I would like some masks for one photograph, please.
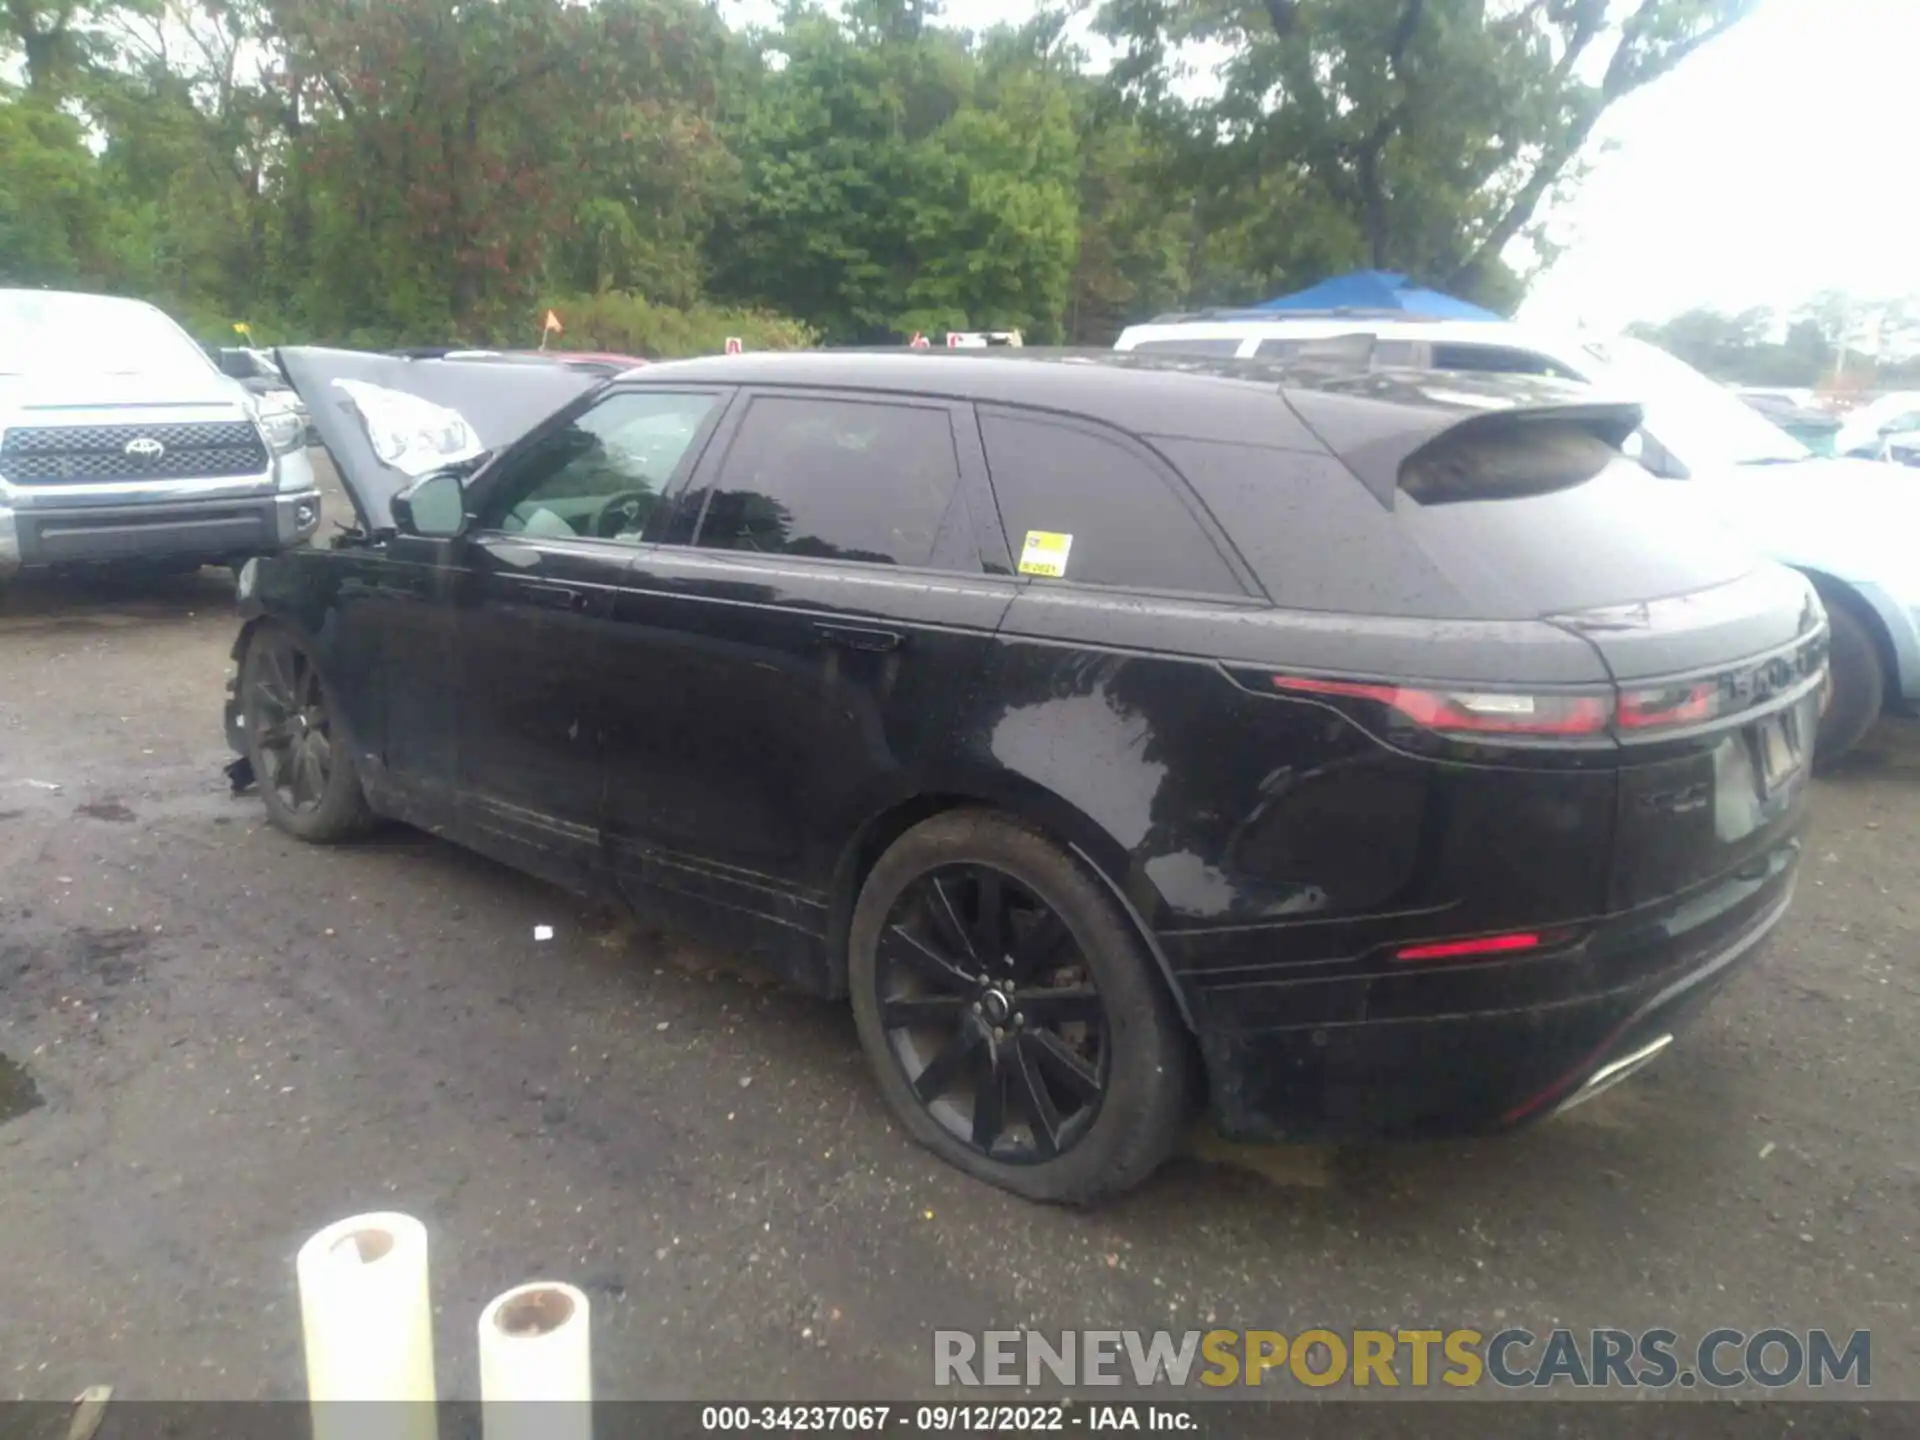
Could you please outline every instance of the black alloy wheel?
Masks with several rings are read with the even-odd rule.
[[[1089,1205],[1124,1191],[1146,1179],[1171,1152],[1191,1111],[1199,1078],[1196,1055],[1153,955],[1133,921],[1094,870],[1059,844],[1010,814],[968,807],[935,815],[900,836],[866,875],[848,930],[848,980],[859,1037],[883,1097],[910,1136],[967,1174],[1043,1202]]]
[[[305,650],[286,631],[269,625],[252,636],[243,660],[242,691],[250,759],[272,822],[303,840],[322,842],[344,839],[364,828],[370,816],[351,758],[339,738],[327,690],[318,670]]]
[[[252,694],[257,720],[253,738],[262,764],[257,770],[260,784],[273,789],[288,814],[313,813],[324,801],[334,768],[331,724],[319,675],[311,662],[283,633],[275,632],[261,641]]]
[[[1106,1014],[1091,971],[1061,916],[1015,877],[983,864],[951,864],[927,871],[896,898],[881,935],[876,968],[878,1010],[889,1044],[915,1096],[946,1131],[984,1157],[1013,1164],[1050,1160],[1073,1147],[1092,1127],[1105,1093],[1110,1046]]]

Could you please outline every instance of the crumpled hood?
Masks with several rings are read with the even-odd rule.
[[[581,396],[605,383],[603,377],[562,367],[485,364],[310,347],[288,347],[275,352],[279,364],[307,408],[312,425],[333,460],[362,523],[370,532],[393,529],[391,500],[433,467],[436,452],[447,465],[470,461],[477,449],[497,453]]]
[[[165,372],[120,374],[80,371],[0,375],[0,415],[12,411],[24,423],[37,410],[201,406],[246,407],[245,388],[208,366],[185,365]]]
[[[1909,575],[1920,579],[1920,476],[1901,466],[1857,459],[1816,457],[1790,463],[1739,467],[1723,472],[1704,473],[1674,485],[1711,517],[1778,561],[1827,573],[1841,580],[1892,585],[1920,594],[1920,584],[1908,584]]]

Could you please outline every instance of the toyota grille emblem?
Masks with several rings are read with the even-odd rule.
[[[165,446],[159,441],[149,437],[140,437],[127,442],[123,452],[130,457],[148,461],[157,460],[165,454]]]

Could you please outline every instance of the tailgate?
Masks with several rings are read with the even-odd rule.
[[[1825,673],[1827,633],[1824,611],[1804,578],[1782,567],[1764,566],[1725,586],[1667,599],[1555,617],[1555,622],[1587,638],[1601,654],[1620,688],[1615,729],[1624,748],[1608,909],[1617,911],[1654,901],[1754,865],[1793,834],[1803,807]]]

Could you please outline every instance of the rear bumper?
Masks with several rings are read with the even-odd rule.
[[[1506,965],[1517,1004],[1471,1007],[1445,1002],[1423,1016],[1400,1007],[1388,1018],[1285,1023],[1286,1000],[1200,991],[1194,1007],[1218,1125],[1232,1138],[1301,1140],[1416,1139],[1498,1132],[1536,1120],[1579,1102],[1658,1054],[1734,973],[1755,958],[1788,907],[1800,854],[1795,841],[1768,855],[1764,866],[1667,902],[1599,923],[1574,950]],[[1458,999],[1462,990],[1445,985],[1434,991]],[[1466,962],[1483,970],[1503,962]]]
[[[0,578],[27,568],[147,560],[226,562],[252,555],[276,553],[308,539],[318,527],[321,505],[317,489],[242,498],[147,502],[119,505],[0,507]]]

